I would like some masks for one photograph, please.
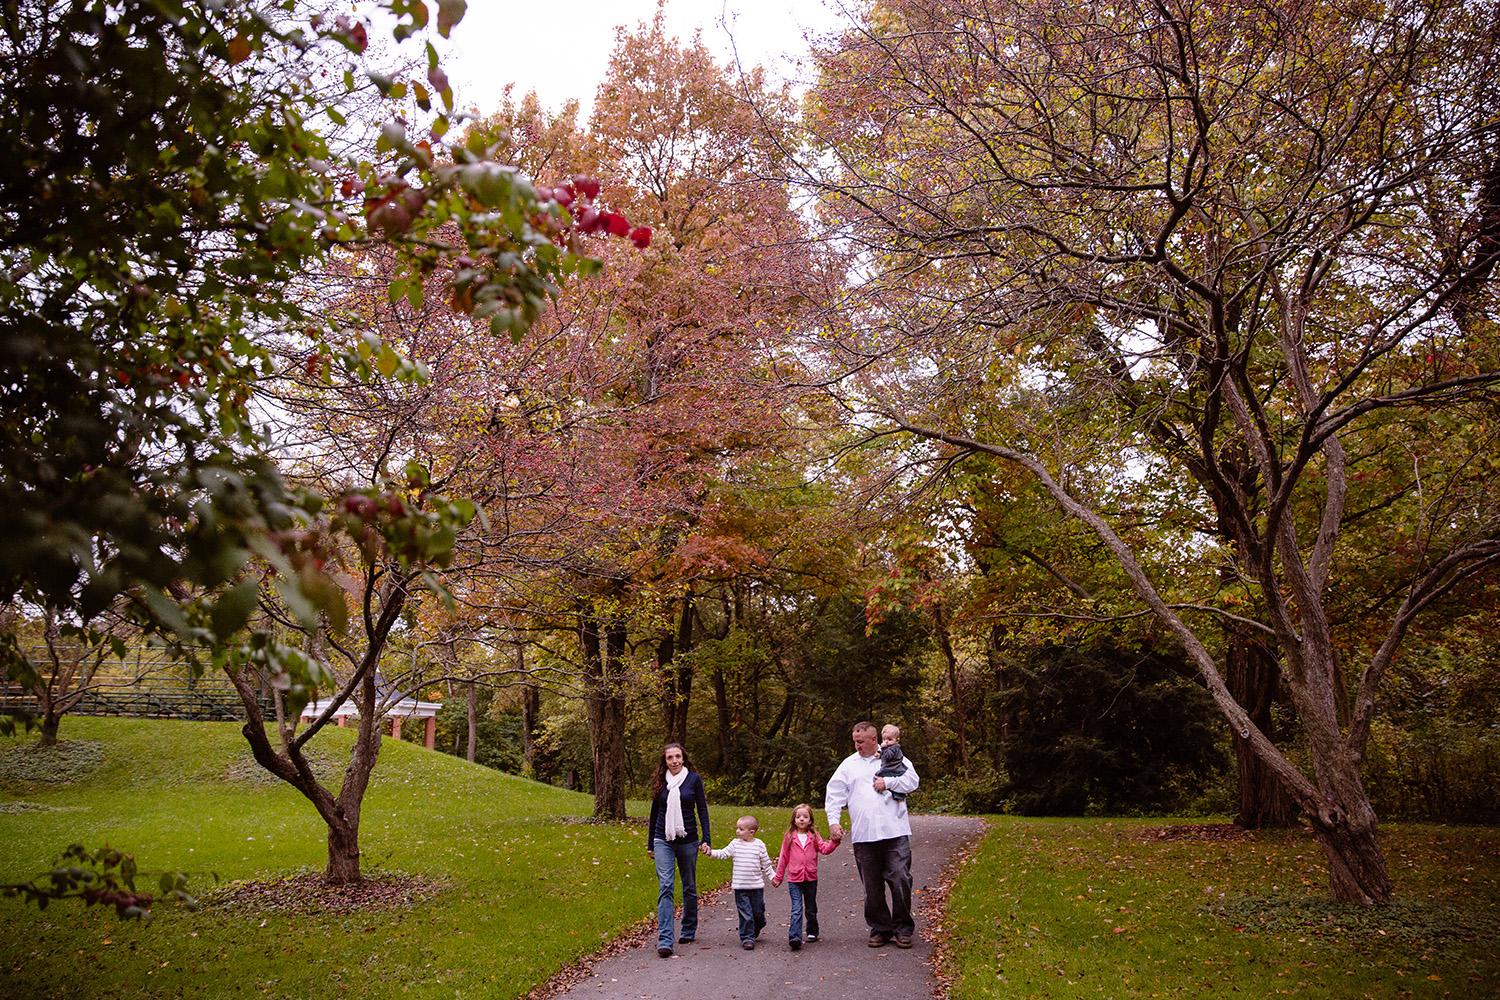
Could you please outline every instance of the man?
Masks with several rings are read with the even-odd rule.
[[[855,860],[865,890],[865,919],[870,931],[869,947],[880,947],[893,940],[897,947],[910,949],[915,928],[911,911],[910,830],[906,803],[893,797],[893,793],[909,793],[919,786],[919,776],[908,759],[905,774],[888,777],[875,777],[881,766],[876,727],[868,722],[857,722],[852,731],[855,752],[842,762],[828,782],[825,801],[831,840],[842,841],[844,832],[840,822],[844,806],[848,807]]]

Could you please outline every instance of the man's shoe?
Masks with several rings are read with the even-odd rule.
[[[747,940],[742,942],[743,949],[749,951],[753,951],[755,947],[755,942],[752,940]]]
[[[868,946],[872,948],[884,947],[889,939],[885,935],[878,933],[871,933],[868,943]]]
[[[695,942],[695,937],[691,936],[681,936],[678,940],[678,944],[690,944]]]
[[[789,946],[792,951],[796,951],[800,950],[802,946],[802,941],[799,939],[793,938],[789,940]]]
[[[817,941],[819,938],[819,934],[815,932],[809,932],[806,937],[806,942],[810,944]]]
[[[895,944],[898,948],[907,949],[913,947],[913,938],[909,935],[897,935],[894,939]]]
[[[673,950],[669,947],[662,946],[658,948],[658,955],[662,958],[670,958],[673,954]]]

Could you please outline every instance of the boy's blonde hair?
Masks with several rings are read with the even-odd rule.
[[[890,738],[900,741],[901,733],[900,727],[893,724],[886,724],[881,731],[881,739]],[[894,734],[890,736],[886,736],[888,731]]]
[[[789,821],[788,832],[796,832],[796,826],[795,821],[799,811],[804,810],[808,811],[810,820],[814,820],[816,815],[809,803],[799,803],[793,807]],[[815,823],[810,825],[810,829],[815,829]]]
[[[755,816],[747,814],[739,818],[737,822],[737,826],[741,824],[748,824],[753,831],[758,831],[759,827],[758,821]]]

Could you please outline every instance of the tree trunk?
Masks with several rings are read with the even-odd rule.
[[[945,660],[950,688],[951,706],[959,753],[961,774],[967,778],[969,770],[969,758],[965,733],[966,723],[962,695],[957,672],[957,660],[948,629],[945,609],[942,603],[934,603],[931,614],[934,632]]]
[[[1392,901],[1393,891],[1379,841],[1376,816],[1373,809],[1366,807],[1361,816],[1340,812],[1330,821],[1315,815],[1311,817],[1313,834],[1327,856],[1331,893],[1334,899],[1340,902],[1365,906]]]
[[[376,714],[378,703],[375,674],[375,660],[367,650],[357,701],[360,711],[360,720],[354,745],[333,810],[336,818],[328,821],[328,867],[325,874],[330,884],[351,884],[361,881],[359,839],[359,829],[363,798],[380,752],[381,724]]]
[[[715,667],[712,677],[718,725],[717,734],[721,773],[728,774],[731,762],[731,714],[728,700],[726,679],[721,668]]]
[[[624,697],[617,693],[589,698],[589,715],[593,746],[594,818],[623,822],[625,818],[626,785],[622,749],[624,745],[626,716]]]
[[[536,732],[539,725],[540,707],[540,687],[535,684],[526,684],[523,689],[522,706],[522,728],[524,757],[528,764],[534,765],[535,742]]]
[[[680,658],[692,649],[693,596],[690,589],[682,599],[681,612],[676,624],[675,636],[671,631],[666,632],[658,646],[658,665],[664,684],[662,711],[664,742],[686,744],[687,722],[693,676],[693,669]]]
[[[1279,664],[1272,646],[1252,629],[1234,622],[1226,624],[1225,681],[1232,695],[1244,708],[1259,730],[1274,741],[1272,706],[1280,676]],[[1279,828],[1295,826],[1299,810],[1275,773],[1238,732],[1231,732],[1238,776],[1239,809],[1234,822],[1244,829]]]
[[[1015,712],[1002,699],[997,711],[998,738],[989,740],[993,767],[997,773],[1005,774],[1005,748],[1015,732],[1018,724]],[[1003,692],[1012,686],[1003,653],[1004,627],[992,624],[986,648],[986,656],[996,692]]]
[[[330,824],[327,842],[327,864],[324,875],[328,882],[335,885],[354,884],[361,881],[360,854],[357,825],[349,829],[342,824]]]
[[[477,684],[472,680],[467,683],[467,739],[466,760],[471,763],[475,762],[477,746]]]
[[[595,818],[623,822],[625,818],[625,750],[626,708],[622,673],[626,639],[625,623],[618,618],[611,621],[601,643],[598,621],[591,606],[585,608],[580,618],[580,638],[585,664],[585,696],[592,755]]]
[[[675,629],[669,628],[663,630],[658,642],[656,654],[658,674],[662,683],[661,704],[661,714],[664,743],[681,743],[682,741],[676,734],[676,726],[678,694],[673,662],[675,655]]]
[[[41,720],[38,745],[48,747],[57,745],[59,741],[58,737],[61,719],[60,715],[52,710],[49,702]]]
[[[777,750],[771,750],[769,756],[763,755],[755,764],[754,788],[757,798],[764,794],[780,764],[781,753]],[[766,746],[775,747],[777,735],[784,725],[789,733],[796,699],[795,691],[788,690],[784,698],[783,706],[765,735],[764,741]]]
[[[453,756],[458,756],[462,748],[460,732],[455,725],[453,734],[452,751]],[[447,679],[445,683],[448,697],[454,697],[456,692],[455,687],[451,679]]]
[[[528,679],[522,683],[522,716],[521,725],[523,744],[523,756],[528,766],[534,765],[534,747],[537,729],[540,723],[540,687]],[[515,645],[515,672],[518,677],[528,678],[524,644],[518,641]]]

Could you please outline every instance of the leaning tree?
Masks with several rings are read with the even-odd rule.
[[[1226,720],[1293,798],[1327,855],[1333,896],[1358,903],[1385,902],[1393,893],[1360,770],[1382,680],[1414,618],[1500,560],[1500,507],[1489,481],[1496,458],[1492,388],[1500,379],[1491,275],[1500,246],[1500,79],[1493,8],[1453,1],[1295,4],[1137,0],[1108,4],[962,0],[878,0],[821,56],[808,119],[818,157],[806,169],[834,238],[860,259],[856,304],[832,355],[837,391],[873,427],[916,435],[938,460],[982,453],[1021,468],[1105,543],[1139,599],[1183,641]],[[1231,690],[1210,636],[1224,623],[1272,648],[1311,751],[1311,774],[1294,765],[1259,728],[1247,695]],[[1340,651],[1329,611],[1356,524],[1361,547],[1378,537],[1405,581],[1364,645]],[[1119,502],[1146,484],[1175,494],[1194,526],[1172,552],[1144,555]],[[1194,599],[1163,597],[1186,578],[1210,581]]]

